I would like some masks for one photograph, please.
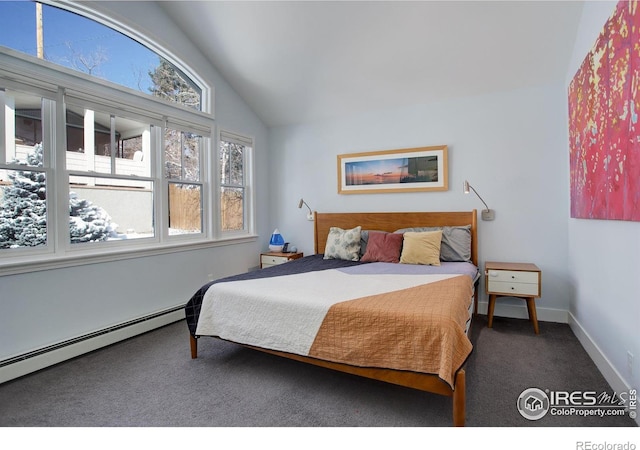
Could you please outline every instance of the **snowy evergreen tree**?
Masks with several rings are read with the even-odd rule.
[[[163,58],[160,58],[160,63],[153,71],[149,71],[148,74],[151,79],[153,86],[149,89],[152,95],[176,103],[198,110],[200,110],[200,94],[187,81],[187,77],[183,76],[179,70],[172,64]]]
[[[78,198],[76,193],[70,192],[69,204],[70,220],[70,235],[72,243],[103,241],[116,236],[115,230],[116,226],[111,223],[111,218],[104,209],[98,206],[94,205],[88,200]]]
[[[0,213],[0,248],[32,247],[46,244],[46,200],[45,173],[36,171],[22,170],[18,171],[10,171],[8,176],[12,183],[3,190],[2,203],[2,209]],[[28,164],[32,166],[42,166],[42,144],[36,144],[33,152],[28,155]]]
[[[2,209],[0,213],[0,248],[32,247],[46,244],[47,235],[46,230],[47,219],[46,212],[46,186],[45,173],[32,170],[17,170],[9,172],[9,178],[12,183],[3,190],[2,201]],[[72,243],[99,241],[104,241],[115,234],[116,225],[111,223],[111,218],[104,209],[78,197],[75,193],[70,192],[70,237]],[[33,167],[42,167],[43,153],[42,144],[36,144],[33,151],[27,157],[27,164]]]

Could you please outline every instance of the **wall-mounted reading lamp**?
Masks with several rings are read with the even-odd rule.
[[[301,198],[298,205],[298,208],[301,209],[304,204],[308,209],[309,211],[307,215],[307,220],[312,221],[314,220],[313,212],[312,211],[308,204]]]
[[[481,216],[482,220],[489,221],[494,220],[495,216],[495,211],[488,208],[487,204],[477,192],[469,183],[466,179],[464,182],[464,193],[468,195],[471,189],[482,202],[486,209],[481,210]]]

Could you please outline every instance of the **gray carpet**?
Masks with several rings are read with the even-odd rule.
[[[0,427],[267,427],[447,427],[451,425],[451,404],[448,398],[339,373],[251,350],[212,338],[199,339],[199,359],[190,360],[187,326],[183,321],[0,385]],[[524,389],[532,387],[554,390],[612,392],[610,388],[566,324],[540,323],[540,335],[534,335],[531,324],[524,320],[494,318],[494,329],[486,329],[486,316],[477,316],[472,329],[473,352],[467,363],[467,427],[634,427],[636,423],[628,417],[605,417],[547,416],[537,421],[525,420],[516,409],[517,398]]]

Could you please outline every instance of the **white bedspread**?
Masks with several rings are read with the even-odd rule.
[[[307,356],[329,307],[336,303],[368,296],[414,287],[457,276],[456,274],[350,274],[334,269],[321,271],[250,280],[222,282],[212,285],[204,296],[196,334],[214,336],[240,343]]]

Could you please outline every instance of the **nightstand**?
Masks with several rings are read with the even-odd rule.
[[[535,298],[539,298],[541,294],[541,271],[535,264],[524,263],[485,262],[485,284],[486,292],[489,296],[488,315],[488,327],[491,328],[492,326],[496,297],[511,297],[522,298],[526,300],[529,318],[533,323],[535,333],[539,335],[539,330],[536,311]]]
[[[274,252],[260,253],[260,265],[261,269],[264,268],[285,263],[292,260],[302,258],[304,253],[300,252],[290,253]]]

